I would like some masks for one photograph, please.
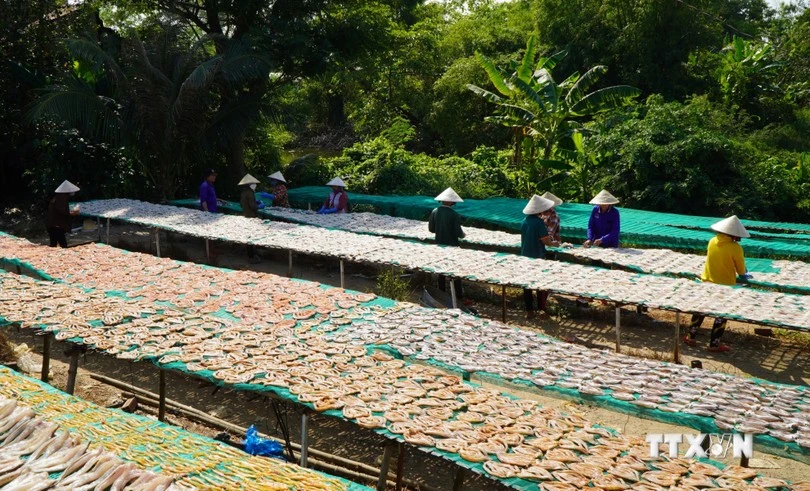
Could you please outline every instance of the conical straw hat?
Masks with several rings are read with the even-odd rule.
[[[606,190],[601,190],[590,202],[590,204],[599,205],[614,205],[619,203],[619,200]]]
[[[280,171],[277,171],[269,176],[269,179],[273,179],[286,183],[286,181],[284,177]]]
[[[444,202],[452,202],[456,203],[463,202],[463,200],[452,188],[448,188],[444,190],[444,191],[434,198],[435,201]]]
[[[534,195],[523,209],[523,213],[526,215],[535,215],[541,213],[550,209],[555,206],[553,201],[537,195]]]
[[[55,191],[55,193],[74,193],[79,191],[80,189],[69,181],[65,180]]]
[[[333,186],[346,187],[346,185],[342,179],[338,177],[336,177],[330,181],[325,185],[328,186]]]
[[[558,206],[562,204],[563,202],[564,201],[550,192],[547,191],[540,197],[550,200],[554,203],[554,206]]]
[[[246,185],[254,184],[258,184],[259,182],[256,178],[249,174],[246,174],[238,184],[239,186]]]
[[[732,215],[732,216],[715,223],[710,227],[715,231],[736,237],[745,238],[751,237],[736,215]]]

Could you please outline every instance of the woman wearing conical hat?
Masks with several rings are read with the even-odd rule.
[[[55,190],[55,194],[50,202],[48,208],[46,226],[50,242],[50,247],[55,247],[58,245],[63,248],[67,248],[66,233],[71,230],[72,217],[79,213],[78,207],[71,211],[69,208],[69,198],[79,191],[79,188],[70,182],[66,180]]]
[[[246,174],[238,184],[241,189],[240,198],[240,202],[244,216],[248,218],[254,218],[258,217],[259,204],[256,200],[255,195],[255,190],[259,181],[250,174]],[[252,244],[247,244],[247,250],[248,260],[251,264],[260,262],[260,258],[256,255],[255,248]]]
[[[541,217],[545,223],[548,234],[555,242],[561,242],[560,235],[560,221],[559,216],[556,212],[555,208],[564,202],[559,198],[550,192],[545,192],[541,197],[553,202],[553,206],[541,214]]]
[[[348,212],[348,197],[345,191],[346,184],[338,176],[325,184],[331,187],[332,191],[325,201],[322,207],[318,210],[318,214],[344,213]]]
[[[258,194],[263,198],[271,200],[274,207],[281,207],[290,208],[287,191],[286,181],[283,175],[280,171],[278,171],[268,176],[272,193],[263,192]]]
[[[556,206],[554,202],[538,195],[534,195],[523,209],[525,217],[521,229],[521,255],[532,258],[546,258],[546,246],[556,246],[560,243],[552,239],[541,215]],[[534,290],[524,288],[524,297],[527,319],[531,319],[535,317],[534,304]],[[541,316],[545,316],[548,291],[537,291],[538,311]]]
[[[583,247],[598,246],[596,247],[614,248],[618,247],[619,243],[620,225],[620,217],[615,205],[619,203],[619,200],[606,190],[602,190],[589,202],[595,205],[591,213],[587,230],[587,240],[583,243]]]
[[[461,216],[452,208],[456,204],[464,201],[452,188],[448,188],[433,199],[441,203],[441,205],[433,210],[429,217],[428,228],[430,232],[435,234],[435,242],[441,245],[459,247],[459,239],[466,237],[461,226]],[[462,298],[462,284],[460,279],[454,279],[454,287],[458,297]],[[446,291],[446,279],[444,275],[439,275],[438,284],[440,290]]]
[[[717,232],[716,236],[709,240],[707,250],[707,257],[701,277],[703,281],[732,286],[736,284],[738,276],[745,278],[751,278],[746,269],[743,249],[739,243],[741,239],[751,237],[736,215],[734,215],[711,225],[712,229]],[[730,347],[719,342],[725,330],[727,319],[715,318],[711,331],[708,350],[715,352],[722,352],[729,351]],[[695,347],[697,331],[706,316],[695,314],[691,318],[689,333],[684,339],[684,343]]]

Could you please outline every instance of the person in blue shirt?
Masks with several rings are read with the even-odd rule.
[[[606,190],[601,190],[589,203],[595,205],[591,213],[587,229],[587,239],[583,244],[584,248],[593,246],[607,248],[616,248],[619,246],[620,224],[620,216],[618,210],[614,207],[620,201]]]
[[[217,175],[216,171],[214,169],[210,169],[206,172],[204,182],[200,185],[199,192],[201,209],[204,211],[215,213],[217,212],[217,199],[214,185]]]
[[[521,225],[521,255],[526,257],[542,259],[546,257],[546,246],[556,246],[560,243],[551,238],[541,215],[555,206],[555,202],[534,194],[522,211],[526,217]],[[524,297],[527,319],[532,319],[535,315],[533,306],[535,291],[530,289],[524,289]],[[546,305],[549,291],[537,291],[538,311],[540,316],[546,316]]]

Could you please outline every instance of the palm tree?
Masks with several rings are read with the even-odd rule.
[[[93,41],[83,39],[67,43],[75,61],[73,72],[61,83],[47,87],[28,111],[28,120],[52,119],[76,128],[89,137],[127,146],[137,158],[144,173],[165,200],[172,197],[203,151],[217,143],[226,143],[262,114],[263,107],[260,99],[247,90],[228,104],[219,106],[216,89],[236,91],[253,81],[269,79],[270,64],[244,44],[234,44],[221,54],[210,57],[207,50],[213,38],[203,38],[187,49],[183,49],[178,29],[167,28],[146,47],[135,34],[123,40],[120,55],[115,57]]]
[[[551,169],[562,170],[571,168],[559,146],[576,133],[585,133],[580,119],[626,105],[641,93],[638,89],[628,86],[613,86],[587,92],[608,69],[603,65],[595,66],[582,75],[577,72],[572,74],[560,83],[556,82],[551,73],[555,66],[567,55],[562,51],[548,57],[538,56],[539,51],[537,37],[531,34],[527,42],[526,51],[520,63],[512,62],[510,66],[511,74],[495,66],[490,60],[480,53],[475,53],[499,95],[474,85],[467,85],[469,90],[498,105],[495,115],[487,117],[487,121],[513,128],[515,135],[515,152],[513,160],[517,165],[521,164],[525,139],[529,138],[529,163],[540,167],[540,179],[546,179]]]

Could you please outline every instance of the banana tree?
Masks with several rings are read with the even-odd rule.
[[[483,54],[475,53],[497,92],[493,92],[474,85],[467,85],[469,90],[497,105],[495,114],[486,118],[490,122],[513,128],[516,135],[516,149],[514,163],[519,164],[523,139],[530,139],[529,161],[539,168],[539,179],[548,179],[552,170],[565,171],[572,167],[558,151],[561,142],[569,140],[575,133],[586,134],[581,121],[593,115],[618,108],[629,103],[640,94],[640,90],[626,85],[612,86],[589,92],[591,88],[608,69],[603,65],[594,66],[581,76],[577,71],[558,83],[552,76],[552,70],[567,54],[564,50],[548,57],[540,56],[537,38],[533,35],[528,39],[525,53],[520,63],[512,62],[507,70],[499,68]]]

